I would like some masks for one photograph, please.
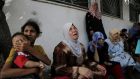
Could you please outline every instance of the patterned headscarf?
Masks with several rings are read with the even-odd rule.
[[[95,48],[93,46],[94,43],[97,47],[102,47],[97,44],[97,43],[101,37],[101,39],[104,39],[104,37],[102,33],[100,32],[96,32],[94,33],[93,33],[92,37],[92,41],[88,43],[90,44],[88,46],[93,53]]]
[[[92,41],[97,44],[97,43],[101,37],[102,40],[103,38],[104,40],[104,37],[102,33],[100,32],[95,32],[94,34],[93,32]]]
[[[80,43],[77,38],[77,40],[75,40],[71,39],[70,34],[69,36],[69,31],[73,24],[74,23],[66,23],[64,26],[63,33],[65,40],[62,41],[67,44],[72,51],[72,52],[75,56],[80,57],[82,54],[81,49],[82,51]]]

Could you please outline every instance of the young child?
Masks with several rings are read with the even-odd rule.
[[[13,67],[26,68],[38,67],[39,68],[42,70],[45,68],[45,65],[37,59],[37,58],[30,54],[32,52],[25,50],[27,51],[21,51],[16,49],[16,51],[13,61]],[[14,43],[18,44],[25,43],[31,45],[30,42],[30,41],[27,36],[26,36],[22,33],[19,32],[15,33],[12,37],[12,44],[16,44]],[[35,79],[39,79],[35,76],[34,75],[32,76],[33,78],[36,77]],[[24,78],[27,78],[27,76],[24,76]],[[40,73],[41,75],[41,72]]]

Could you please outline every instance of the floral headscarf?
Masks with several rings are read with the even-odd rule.
[[[88,45],[91,51],[93,52],[95,48],[93,48],[93,44],[94,44],[98,47],[101,47],[97,44],[100,38],[103,39],[104,39],[104,37],[102,33],[100,32],[97,32],[93,33],[92,37],[92,41],[88,43],[90,44]]]
[[[104,40],[104,37],[102,33],[100,32],[95,32],[92,37],[92,41],[95,43],[97,43],[101,37],[102,40],[103,38]]]

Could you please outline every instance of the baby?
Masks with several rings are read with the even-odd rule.
[[[25,50],[27,51],[21,51],[16,49],[16,51],[13,62],[14,66],[13,64],[14,67],[25,68],[30,68],[37,67],[41,69],[39,70],[43,70],[45,67],[45,65],[35,57],[29,53],[31,53],[32,52]],[[16,33],[12,36],[12,42],[13,46],[15,43],[18,44],[25,43],[31,45],[30,42],[29,38],[22,33],[18,32]]]

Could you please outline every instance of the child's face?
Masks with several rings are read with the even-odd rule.
[[[13,44],[20,45],[23,43],[27,43],[26,44],[28,43],[30,46],[30,42],[25,36],[21,35],[19,35],[15,36],[12,40],[13,46],[15,45]]]

